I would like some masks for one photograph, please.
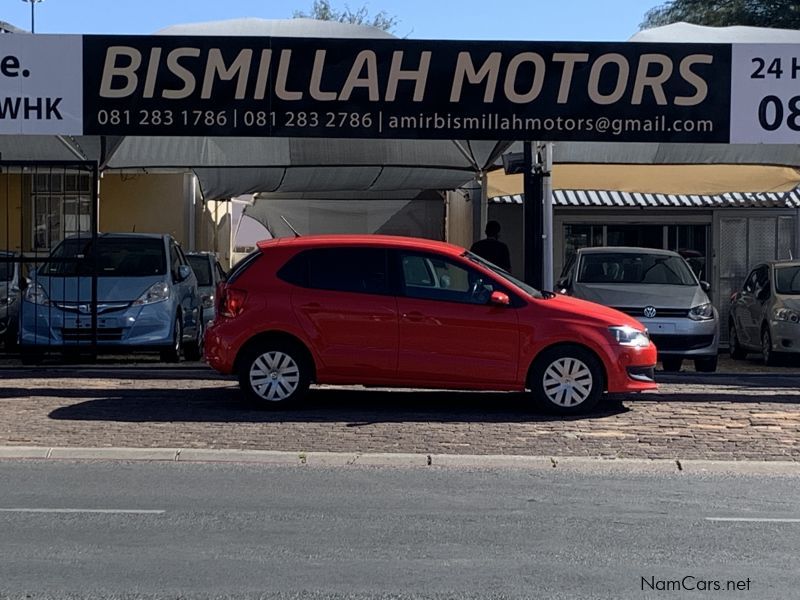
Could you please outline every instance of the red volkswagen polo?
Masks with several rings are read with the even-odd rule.
[[[450,389],[530,391],[538,402],[557,413],[576,413],[590,410],[605,392],[637,392],[656,388],[653,375],[657,352],[642,325],[628,315],[596,304],[535,289],[466,250],[451,244],[422,239],[373,235],[340,235],[287,238],[259,242],[258,249],[240,262],[217,291],[217,317],[206,333],[205,354],[210,366],[225,374],[237,373],[243,393],[262,405],[283,405],[303,397],[311,382]]]

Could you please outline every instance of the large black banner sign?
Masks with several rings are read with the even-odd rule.
[[[83,36],[83,127],[86,134],[131,135],[183,135],[469,139],[703,142],[728,142],[730,129],[731,45],[552,42],[499,42],[233,37]]]

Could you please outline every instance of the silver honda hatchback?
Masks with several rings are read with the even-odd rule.
[[[707,282],[699,281],[685,260],[676,252],[657,249],[622,247],[596,247],[579,249],[574,260],[569,263],[557,284],[557,289],[563,293],[608,306],[635,317],[647,328],[658,350],[664,371],[679,371],[684,359],[693,359],[696,371],[711,372],[716,371],[719,340],[719,317],[706,292],[711,288]]]

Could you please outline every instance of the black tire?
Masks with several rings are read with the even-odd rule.
[[[547,412],[564,415],[571,415],[585,413],[592,410],[600,400],[605,387],[603,367],[598,358],[588,350],[579,346],[564,345],[543,351],[534,361],[529,376],[528,385],[538,405]]]
[[[761,333],[761,348],[763,360],[763,363],[768,366],[777,366],[780,362],[780,354],[772,350],[772,339],[768,327],[764,326]]]
[[[160,357],[162,362],[176,363],[180,362],[182,355],[182,331],[182,321],[179,314],[175,320],[173,331],[173,340],[171,348],[160,351]]]
[[[729,326],[729,352],[732,359],[739,360],[743,360],[747,357],[747,352],[741,345],[736,330],[735,325],[732,321]]]
[[[694,359],[695,371],[699,372],[708,373],[712,373],[717,370],[718,362],[718,357],[716,354],[715,356],[699,358]]]
[[[27,366],[40,365],[44,359],[44,352],[38,349],[21,346],[20,349],[20,357],[22,364]]]
[[[299,345],[280,341],[264,342],[247,349],[238,362],[238,375],[240,387],[248,401],[262,409],[283,407],[294,404],[304,397],[309,387],[311,378],[311,367],[308,363],[307,354]]]
[[[662,368],[664,372],[679,372],[681,368],[683,360],[681,357],[665,357],[661,359],[662,364]]]
[[[202,318],[198,321],[196,339],[186,344],[183,352],[186,359],[192,361],[203,360],[204,344],[205,325]]]

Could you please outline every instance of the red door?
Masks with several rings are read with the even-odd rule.
[[[308,267],[307,286],[295,288],[292,293],[293,308],[321,363],[317,369],[318,379],[323,382],[364,383],[387,381],[396,376],[398,344],[397,298],[390,294],[386,267],[387,255],[385,250],[373,248],[331,248],[323,250],[314,250],[307,253]]]
[[[489,304],[488,299],[492,289],[498,289],[498,284],[463,263],[433,255],[400,252],[403,296],[398,297],[399,337],[398,378],[415,385],[431,384],[446,385],[456,388],[495,384],[501,387],[512,385],[516,376],[519,350],[518,314],[514,307]]]

